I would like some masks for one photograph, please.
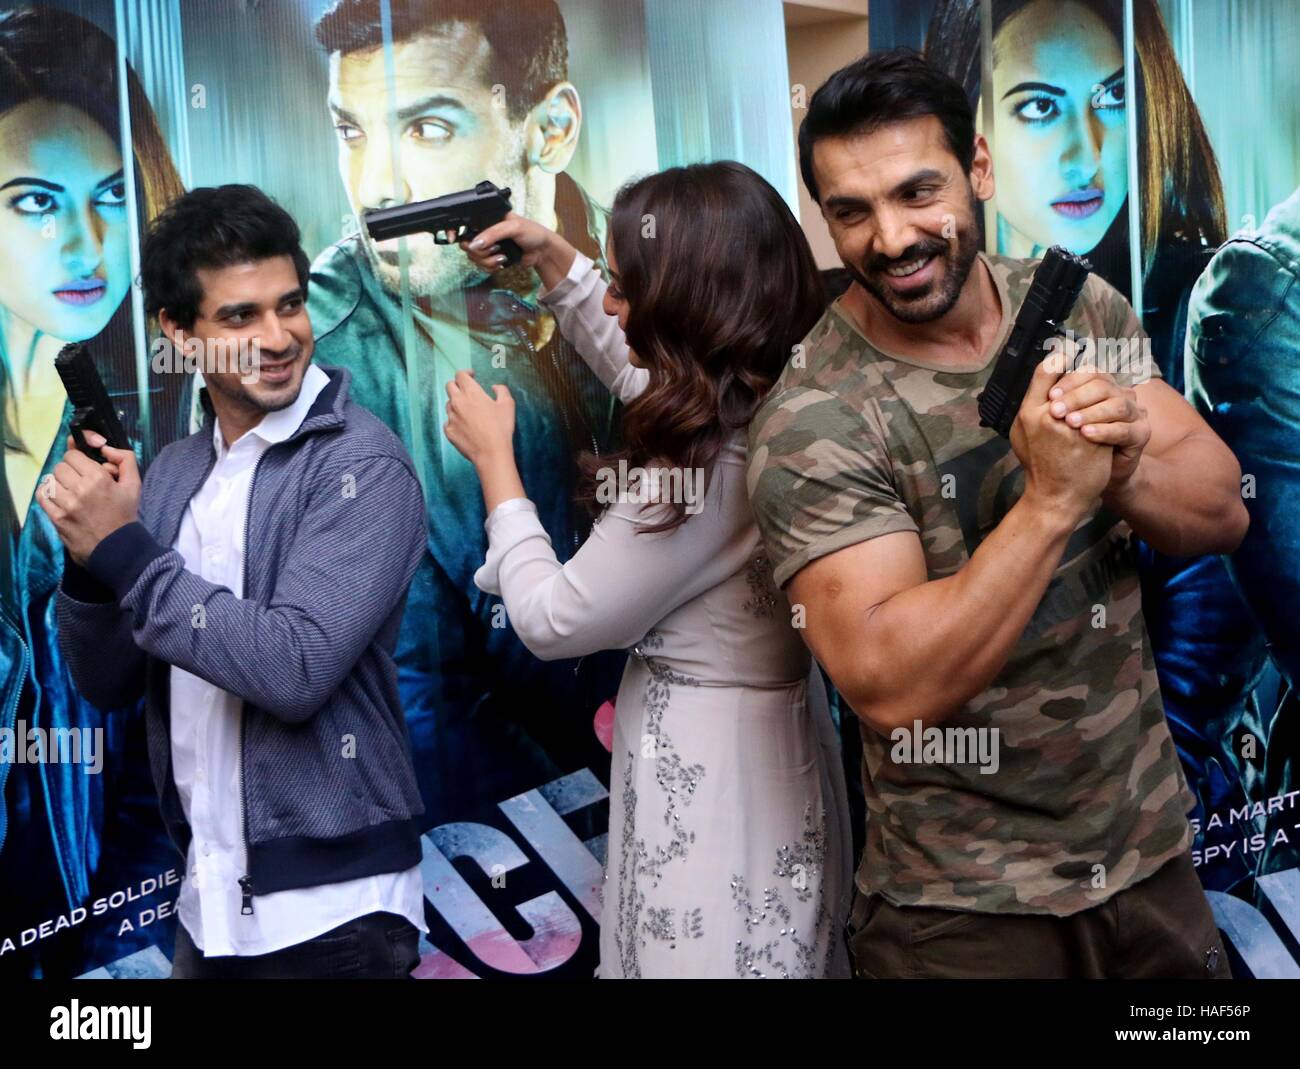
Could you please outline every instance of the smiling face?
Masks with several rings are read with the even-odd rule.
[[[934,115],[889,124],[869,133],[819,139],[813,149],[813,166],[824,215],[841,260],[857,282],[900,322],[928,322],[944,316],[956,303],[978,253],[977,201],[989,199],[993,190],[988,151],[981,136],[969,177],[948,145],[941,123]]]
[[[1097,245],[1117,215],[1127,194],[1126,105],[1123,57],[1119,41],[1096,14],[1079,3],[1036,0],[1009,18],[994,40],[993,90],[995,111],[994,162],[1000,188],[997,210],[1021,246],[1061,245],[1075,253],[1086,253]],[[1007,251],[1029,252],[1027,247]]]
[[[265,413],[288,407],[297,397],[314,348],[310,319],[292,258],[286,255],[223,267],[195,269],[203,294],[194,324],[182,331],[164,308],[158,319],[168,337],[181,347],[191,338],[202,344],[204,376],[220,420],[237,428],[255,425]],[[239,353],[256,354],[253,370],[238,361]]]
[[[72,106],[32,99],[0,115],[0,248],[7,268],[0,271],[0,304],[36,329],[67,342],[84,341],[100,334],[127,293],[130,284],[128,227],[122,155],[117,145],[91,117]]]
[[[512,121],[501,93],[488,84],[489,45],[478,27],[454,22],[439,31],[396,44],[392,50],[393,96],[389,95],[388,68],[382,48],[331,56],[329,104],[339,142],[339,167],[354,213],[428,199],[469,188],[486,179],[511,188],[516,210],[528,215],[525,186],[525,123]],[[407,236],[412,291],[418,295],[433,296],[455,290],[479,275],[456,245],[437,246],[429,233]],[[381,282],[394,293],[401,287],[397,238],[376,244],[363,234],[368,256]]]

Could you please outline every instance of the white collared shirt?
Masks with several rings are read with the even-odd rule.
[[[170,675],[172,767],[176,785],[192,834],[177,908],[179,919],[205,956],[264,954],[299,943],[370,912],[385,911],[401,915],[425,932],[423,887],[418,866],[403,871],[253,897],[253,914],[243,915],[239,879],[247,873],[240,780],[240,735],[241,699],[174,665]],[[330,378],[314,364],[308,366],[299,395],[291,406],[266,414],[260,423],[226,448],[218,421],[212,429],[217,460],[209,476],[187,506],[174,548],[183,556],[186,569],[242,597],[247,508],[256,463],[270,445],[287,440],[298,428]]]

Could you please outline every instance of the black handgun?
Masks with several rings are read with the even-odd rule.
[[[509,187],[499,188],[486,179],[472,189],[449,194],[445,196],[363,213],[363,221],[372,239],[378,241],[420,232],[432,232],[436,244],[451,244],[464,240],[471,240],[488,227],[502,220],[511,209],[511,191]],[[503,239],[497,243],[508,264],[518,263],[523,252],[512,239]]]
[[[993,428],[1003,437],[1008,437],[1035,370],[1045,357],[1050,338],[1063,336],[1064,327],[1092,267],[1088,261],[1058,246],[1051,246],[1037,269],[1008,339],[999,355],[987,385],[978,398],[980,425]]]
[[[109,446],[122,449],[132,448],[129,440],[88,349],[81,343],[65,345],[55,359],[55,365],[73,407],[70,429],[78,449],[98,463],[105,463],[105,458],[98,448],[89,445],[83,436],[86,430],[96,431],[104,437]]]

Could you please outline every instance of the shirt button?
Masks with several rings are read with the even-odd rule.
[[[202,851],[205,856],[211,856],[211,848],[209,844],[204,844]]]

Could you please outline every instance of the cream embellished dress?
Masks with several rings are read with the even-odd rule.
[[[634,492],[608,507],[573,558],[561,567],[531,502],[520,497],[500,504],[487,519],[489,554],[474,578],[481,590],[502,596],[511,626],[536,656],[551,659],[581,656],[602,649],[627,648],[630,656],[617,694],[610,779],[610,818],[600,937],[600,977],[846,977],[849,963],[841,934],[852,880],[847,805],[837,740],[819,675],[792,621],[790,605],[773,583],[747,499],[745,435],[738,433],[724,446],[697,512],[670,533],[637,534],[663,517],[662,505],[643,509]],[[565,336],[619,400],[630,401],[645,388],[648,372],[630,364],[622,331],[601,307],[606,285],[590,260],[579,254],[567,278],[542,296]]]

